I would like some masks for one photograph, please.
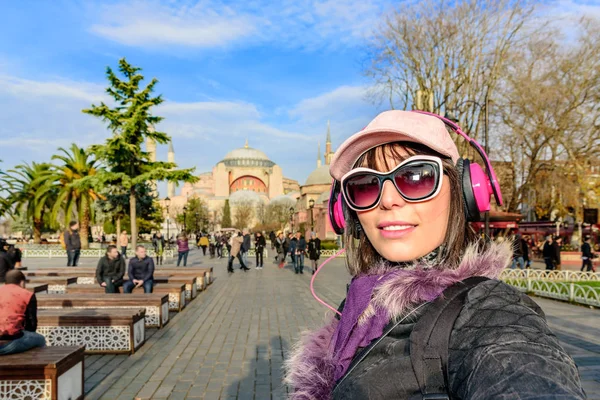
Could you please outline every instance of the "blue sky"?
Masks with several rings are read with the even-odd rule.
[[[251,147],[259,148],[283,168],[284,175],[303,183],[316,164],[317,143],[324,144],[327,120],[331,120],[331,130],[334,148],[347,137],[366,125],[383,107],[375,105],[365,96],[368,83],[361,73],[366,44],[385,12],[415,0],[396,1],[354,0],[254,0],[240,1],[202,0],[92,1],[40,0],[22,1],[0,0],[0,156],[2,169],[7,169],[23,161],[46,161],[58,146],[68,147],[72,142],[85,146],[103,141],[109,135],[103,124],[80,110],[105,99],[105,66],[116,67],[119,58],[126,57],[132,64],[143,67],[145,76],[159,78],[157,89],[167,100],[155,113],[167,118],[159,127],[172,136],[178,164],[182,167],[196,167],[197,172],[209,171],[230,149],[242,146],[247,137]],[[554,13],[580,15],[592,12],[598,14],[599,1],[560,0],[553,3]],[[166,146],[159,150],[159,157],[166,160]]]

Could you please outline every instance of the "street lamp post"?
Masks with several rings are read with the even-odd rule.
[[[314,224],[313,211],[315,202],[314,199],[310,199],[309,201],[309,205],[311,221],[311,232],[314,231]]]
[[[290,215],[290,221],[291,231],[293,234],[294,230],[294,220],[293,222],[294,211],[295,211],[293,207],[290,207],[289,211]]]
[[[170,249],[170,230],[169,232],[170,224],[170,220],[169,211],[170,201],[171,201],[169,197],[166,197],[164,201],[165,207],[166,207],[167,217],[167,249]]]
[[[480,108],[480,112],[484,112],[484,149],[486,154],[489,158],[489,115],[488,111],[489,107],[489,100],[488,91],[486,91],[485,100],[483,107],[479,102],[472,100],[467,100],[462,102],[456,106],[456,109],[460,109],[461,106],[468,103],[471,103]],[[489,229],[489,211],[484,212],[484,228],[485,236],[489,238],[490,234]],[[454,116],[448,113],[444,116],[452,121],[459,123],[458,119]]]
[[[196,234],[198,234],[199,230],[199,214],[200,213],[196,212],[195,215]]]
[[[186,220],[187,206],[184,206],[183,209],[183,217],[184,228],[183,230],[185,234],[187,231],[187,224]]]

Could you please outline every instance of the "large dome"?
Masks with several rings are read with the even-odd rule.
[[[308,177],[304,186],[315,185],[329,185],[333,182],[329,172],[329,165],[322,165],[313,171]]]
[[[274,165],[274,164],[265,153],[260,150],[249,147],[247,145],[241,148],[235,149],[226,154],[223,160],[227,166],[255,166],[270,167]]]

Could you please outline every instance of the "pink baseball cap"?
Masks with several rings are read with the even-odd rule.
[[[434,116],[408,111],[393,110],[383,112],[376,117],[361,131],[353,135],[345,141],[341,145],[335,153],[330,166],[330,176],[339,181],[347,172],[351,170],[358,159],[369,150],[383,144],[401,141],[419,143],[428,147],[435,151],[452,159],[455,164],[459,158],[458,150],[445,125],[440,119]]]

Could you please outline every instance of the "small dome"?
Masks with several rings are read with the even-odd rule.
[[[329,165],[322,165],[310,173],[308,177],[304,186],[315,185],[329,185],[333,182],[329,172]]]
[[[228,166],[248,166],[252,167],[256,166],[263,167],[271,167],[276,164],[271,161],[265,153],[260,150],[246,146],[241,148],[235,149],[226,154],[226,155],[222,161]]]

